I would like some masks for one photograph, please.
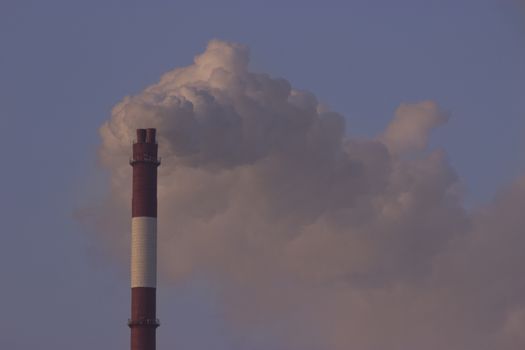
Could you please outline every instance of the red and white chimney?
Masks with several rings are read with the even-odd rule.
[[[156,328],[160,325],[156,316],[156,290],[157,236],[157,167],[161,164],[158,155],[158,148],[155,129],[137,129],[137,138],[133,145],[133,156],[130,161],[133,171],[132,200],[131,251],[131,318],[127,321],[131,331],[131,350],[155,350],[156,344]]]

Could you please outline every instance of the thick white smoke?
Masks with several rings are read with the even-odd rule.
[[[321,106],[312,94],[292,88],[288,81],[249,71],[249,52],[245,46],[213,40],[192,65],[166,73],[159,82],[115,105],[110,119],[101,128],[103,162],[112,174],[112,208],[129,207],[130,171],[127,161],[136,128],[157,127],[163,164],[160,170],[159,188],[160,272],[176,281],[203,275],[218,286],[226,313],[240,332],[269,331],[286,349],[361,350],[394,349],[458,350],[481,349],[517,350],[525,348],[525,280],[517,269],[524,264],[525,228],[525,179],[519,180],[490,205],[471,214],[462,207],[461,184],[442,151],[428,149],[429,132],[448,118],[433,101],[401,105],[383,133],[372,139],[346,138],[344,117]],[[113,212],[121,233],[128,230],[128,212]],[[116,247],[128,236],[107,234],[106,239]]]

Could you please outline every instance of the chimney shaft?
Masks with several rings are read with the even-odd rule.
[[[131,317],[128,322],[131,332],[131,350],[155,350],[156,342],[155,334],[159,323],[156,317],[156,293],[157,207],[157,168],[160,164],[158,157],[158,147],[155,136],[155,129],[137,129],[137,140],[133,145],[133,156],[130,162],[133,169],[132,202],[131,247]]]

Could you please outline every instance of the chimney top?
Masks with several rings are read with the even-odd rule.
[[[149,129],[136,129],[137,139],[136,143],[156,143],[156,129],[152,128],[147,128]]]

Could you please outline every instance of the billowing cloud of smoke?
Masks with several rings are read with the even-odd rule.
[[[525,228],[525,179],[519,180],[490,205],[468,214],[462,205],[461,184],[442,151],[428,149],[429,132],[447,120],[447,115],[432,101],[401,105],[385,131],[373,139],[346,138],[344,117],[321,106],[312,94],[292,88],[288,81],[249,71],[249,51],[240,45],[213,40],[192,65],[166,73],[158,82],[134,97],[127,97],[114,107],[110,120],[101,127],[103,164],[111,171],[112,189],[111,207],[129,207],[130,170],[127,161],[135,128],[157,127],[163,163],[159,179],[160,272],[176,282],[201,275],[216,283],[229,319],[242,332],[267,332],[287,349],[365,350],[390,349],[462,350],[475,349],[523,349],[525,345],[525,280],[518,271],[524,264]],[[111,211],[122,233],[128,230],[128,213]],[[107,234],[106,239],[116,247],[129,236]]]

